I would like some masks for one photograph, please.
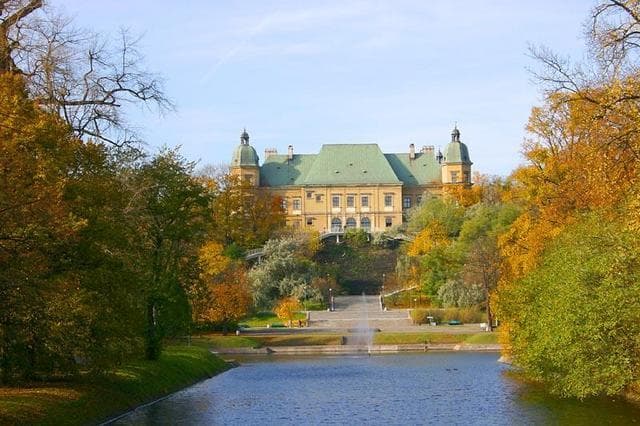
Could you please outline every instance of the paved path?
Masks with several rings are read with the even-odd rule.
[[[384,329],[402,327],[410,327],[412,323],[407,309],[401,309],[385,311],[381,309],[379,296],[336,296],[334,299],[334,305],[335,309],[333,312],[325,311],[311,311],[309,314],[309,323],[310,327],[315,327],[331,329],[342,329],[371,328]]]

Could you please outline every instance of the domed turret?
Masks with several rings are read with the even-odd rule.
[[[249,135],[245,128],[240,137],[240,145],[237,146],[233,154],[230,170],[232,175],[239,176],[244,181],[248,182],[256,186],[260,185],[259,157],[256,151],[249,143]]]
[[[232,160],[231,166],[234,167],[249,166],[253,166],[257,167],[259,164],[259,158],[255,150],[249,143],[249,134],[244,130],[241,135],[241,141],[240,145],[236,148],[233,155]]]
[[[451,142],[447,146],[445,151],[444,162],[449,163],[456,163],[471,164],[467,146],[460,141],[460,132],[457,128],[457,126],[455,126],[451,134]]]
[[[444,157],[441,162],[442,168],[442,184],[456,184],[471,185],[471,163],[468,148],[460,139],[460,132],[456,125],[451,134],[451,141],[447,146],[444,153]]]

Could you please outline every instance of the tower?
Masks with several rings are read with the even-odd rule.
[[[442,177],[442,183],[446,185],[448,184],[467,185],[471,185],[471,167],[472,163],[470,159],[467,146],[460,141],[460,132],[455,125],[451,135],[451,141],[446,147],[441,167]]]
[[[249,135],[245,128],[240,137],[240,145],[238,145],[234,152],[230,169],[232,175],[240,177],[242,181],[248,182],[253,185],[258,187],[260,184],[260,179],[259,158],[254,148],[249,143]]]

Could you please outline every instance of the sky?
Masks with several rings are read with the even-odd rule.
[[[520,153],[530,109],[543,100],[528,70],[537,64],[528,56],[528,45],[547,46],[559,53],[579,60],[583,54],[584,24],[593,0],[500,0],[281,1],[259,0],[216,1],[114,0],[103,1],[71,0],[49,0],[49,5],[73,17],[78,26],[115,36],[121,27],[143,36],[140,46],[148,68],[164,77],[166,93],[177,106],[176,112],[161,115],[140,107],[128,112],[130,124],[139,131],[152,152],[162,146],[180,146],[184,156],[203,165],[229,163],[244,127],[262,160],[265,148],[275,148],[282,154],[292,144],[296,153],[317,153],[323,143],[378,143],[383,152],[408,152],[409,143],[445,148],[455,123],[469,149],[474,171],[504,176],[524,161]]]

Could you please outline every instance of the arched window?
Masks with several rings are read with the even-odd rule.
[[[333,218],[331,224],[331,231],[334,232],[340,232],[342,227],[342,223],[340,219],[338,218]]]
[[[351,217],[346,220],[346,224],[345,228],[347,229],[356,228],[357,224],[355,219]]]
[[[368,217],[363,217],[362,219],[361,217],[360,224],[361,228],[368,231],[371,229],[371,223]]]

